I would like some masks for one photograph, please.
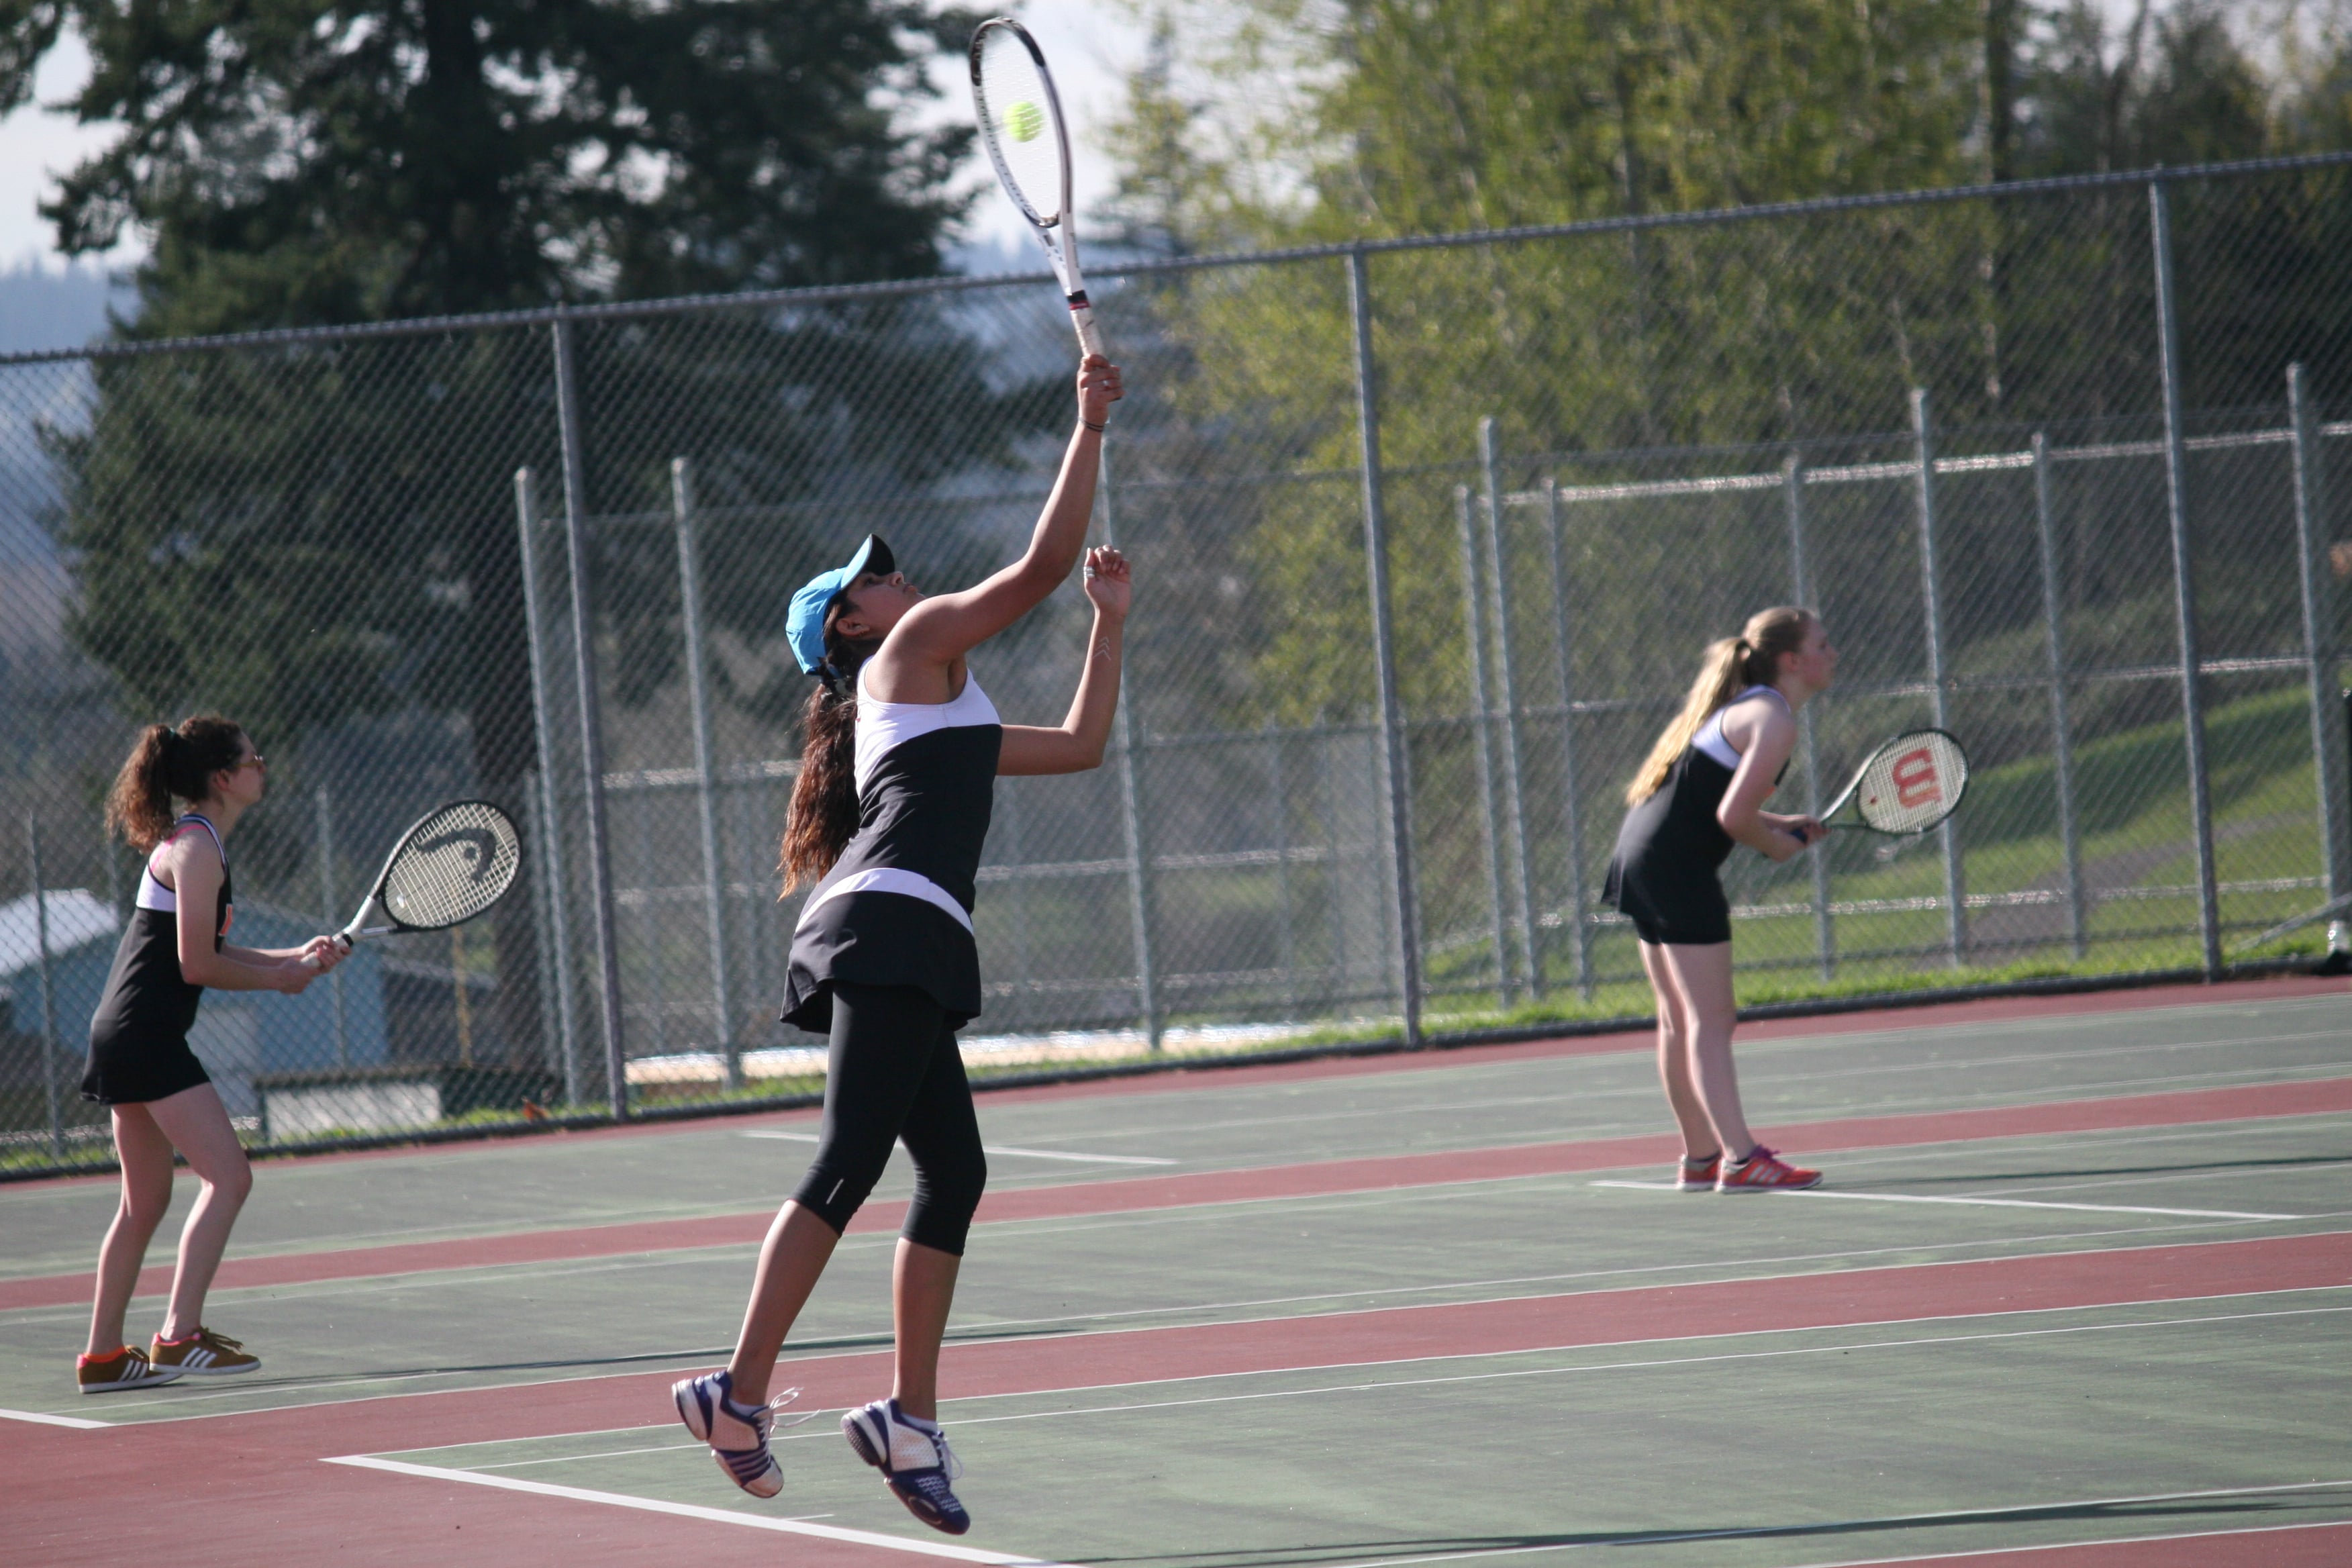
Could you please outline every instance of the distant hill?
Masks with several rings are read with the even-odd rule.
[[[129,288],[111,283],[104,268],[85,263],[58,269],[29,255],[0,271],[0,353],[78,347],[106,331],[108,305],[125,312],[132,308],[134,297]]]

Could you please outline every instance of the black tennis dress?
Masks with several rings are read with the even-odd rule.
[[[1718,872],[1736,843],[1721,826],[1717,814],[1742,757],[1723,733],[1723,717],[1731,705],[1763,693],[1786,706],[1786,700],[1775,687],[1755,686],[1744,689],[1707,720],[1674,765],[1664,785],[1633,808],[1622,824],[1603,890],[1603,899],[1629,917],[1642,941],[1654,944],[1704,945],[1730,942],[1730,911]]]
[[[814,1033],[830,1030],[832,983],[918,988],[942,1007],[950,1028],[959,1028],[982,1012],[981,981],[972,923],[976,875],[990,820],[1003,729],[992,704],[968,671],[962,690],[946,704],[885,702],[865,691],[861,668],[854,743],[860,825],[837,862],[812,892],[796,923],[781,1018]]]
[[[153,876],[153,856],[183,837],[201,831],[221,855],[223,872],[215,914],[215,947],[218,951],[233,921],[230,877],[225,849],[213,825],[200,814],[183,816],[151,854],[142,873],[131,917],[122,933],[104,992],[91,1020],[88,1065],[79,1088],[84,1098],[107,1106],[158,1100],[211,1080],[187,1043],[204,989],[185,980],[179,963],[177,896]]]

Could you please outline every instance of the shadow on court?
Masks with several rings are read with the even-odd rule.
[[[1095,1568],[1112,1563],[1200,1565],[1203,1568],[1302,1568],[1395,1557],[1537,1552],[1548,1548],[1629,1547],[1737,1540],[1830,1540],[1976,1525],[2083,1522],[2107,1524],[2163,1523],[2192,1519],[2218,1527],[2279,1522],[2275,1516],[2301,1510],[2315,1497],[2352,1496],[2351,1486],[2263,1498],[2173,1499],[2144,1502],[2076,1503],[2037,1508],[1995,1508],[1814,1523],[1706,1529],[1444,1536],[1322,1543],[1257,1550],[1087,1557]]]
[[[2294,1157],[2221,1161],[2206,1161],[2172,1164],[2109,1165],[1935,1175],[1905,1176],[1894,1184],[1905,1187],[2099,1177],[2184,1175],[2226,1171],[2287,1170],[2352,1163],[2352,1151]],[[1841,1186],[1860,1191],[1879,1184],[1864,1181],[1840,1182]]]
[[[248,1376],[229,1392],[362,1386],[390,1380],[440,1376],[555,1373],[635,1366],[690,1365],[725,1362],[733,1352],[732,1345],[614,1355],[368,1368],[338,1373],[291,1373],[277,1378]],[[794,1341],[787,1345],[783,1365],[798,1355],[826,1352],[888,1349],[894,1341],[890,1332]],[[1085,1331],[1061,1327],[998,1330],[978,1326],[947,1332],[947,1343],[1058,1337]],[[184,1384],[185,1387],[205,1387],[203,1384]]]

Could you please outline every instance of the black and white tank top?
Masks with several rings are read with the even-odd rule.
[[[206,817],[193,813],[182,817],[150,854],[142,871],[131,921],[124,929],[105,988],[91,1022],[92,1040],[112,1040],[136,1031],[183,1037],[194,1021],[204,988],[185,981],[178,955],[179,898],[173,889],[164,886],[154,875],[155,858],[173,844],[200,830],[221,858],[223,874],[214,915],[215,951],[220,948],[234,920],[229,867],[218,833]]]
[[[869,694],[861,669],[854,745],[860,825],[836,863],[811,893],[796,923],[782,1017],[814,1029],[827,1026],[830,982],[910,985],[928,991],[960,1022],[980,1012],[980,985],[972,925],[977,874],[990,822],[1003,731],[997,710],[969,670],[962,689],[946,704],[887,702]]]

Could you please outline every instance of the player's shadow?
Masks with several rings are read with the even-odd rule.
[[[2279,1169],[2352,1163],[2352,1152],[2293,1157],[2199,1162],[2166,1164],[2119,1165],[1902,1177],[1899,1184],[1903,1187],[2116,1176],[2189,1174],[2216,1171]],[[1840,1184],[1860,1191],[1870,1184],[1857,1181]],[[2004,1196],[2003,1193],[1987,1193],[1986,1196]]]
[[[1311,1568],[1375,1556],[1536,1552],[1548,1548],[1619,1547],[1741,1540],[1830,1540],[1971,1525],[2051,1522],[2135,1523],[2163,1522],[2192,1517],[2210,1521],[2218,1528],[2263,1521],[2265,1514],[2295,1509],[2325,1488],[2285,1497],[2168,1500],[2137,1503],[2069,1503],[2047,1507],[1946,1511],[1792,1525],[1394,1538],[1247,1550],[1087,1556],[1091,1564],[1213,1564],[1215,1568]]]
[[[731,1345],[628,1354],[375,1368],[329,1374],[289,1373],[278,1377],[251,1377],[242,1383],[241,1388],[359,1386],[386,1381],[449,1375],[576,1372],[644,1365],[688,1367],[697,1364],[723,1363],[732,1352]],[[875,1333],[796,1340],[786,1345],[786,1359],[779,1364],[788,1370],[793,1355],[890,1347],[894,1338],[887,1331]],[[980,1326],[948,1332],[948,1342],[1055,1337],[1076,1331],[1059,1327],[997,1330]]]

